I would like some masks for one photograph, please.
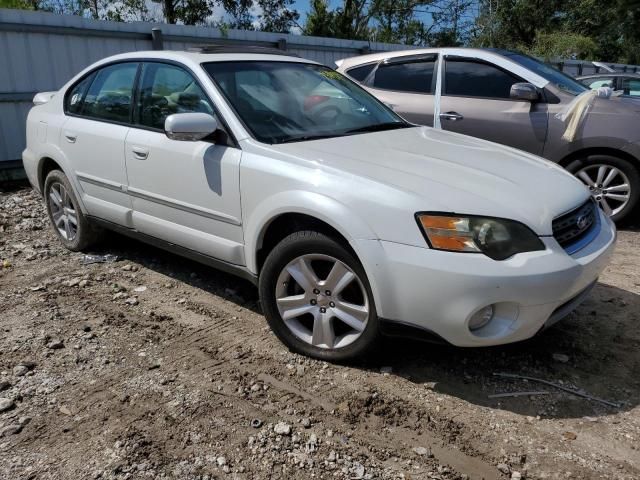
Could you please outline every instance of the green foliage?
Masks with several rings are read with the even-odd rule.
[[[0,0],[0,8],[16,9],[29,10],[35,10],[37,6],[37,2],[34,6],[34,3],[27,0]]]
[[[633,63],[640,61],[640,0],[612,0],[605,2],[598,0],[480,0],[480,12],[476,21],[476,31],[469,43],[475,46],[520,49],[545,57],[579,58],[584,59]]]
[[[536,36],[532,46],[529,47],[521,45],[519,49],[532,55],[542,58],[547,61],[555,59],[589,59],[594,58],[599,47],[592,38],[577,34],[564,32],[544,33],[539,32]]]

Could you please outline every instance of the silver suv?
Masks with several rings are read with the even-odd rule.
[[[588,90],[586,86],[546,64],[523,54],[502,50],[444,48],[412,50],[368,55],[337,61],[338,70],[359,83],[409,121],[469,135],[510,146],[542,156],[563,166],[585,183],[602,208],[616,221],[622,220],[633,211],[640,197],[640,114],[640,102],[631,98],[596,99],[588,110],[574,138],[570,141],[563,139],[567,125],[555,115],[562,113],[576,96]]]

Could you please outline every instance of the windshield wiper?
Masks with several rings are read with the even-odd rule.
[[[330,138],[341,136],[343,135],[339,133],[332,133],[328,134],[314,134],[310,135],[308,134],[296,136],[292,136],[283,140],[277,143],[286,143],[315,140]]]
[[[389,130],[412,127],[413,126],[405,122],[388,122],[384,123],[374,124],[358,128],[348,130],[344,133],[348,134],[364,132],[375,132]]]

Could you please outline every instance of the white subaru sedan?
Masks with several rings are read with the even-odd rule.
[[[69,250],[86,250],[106,227],[247,278],[258,286],[263,311],[273,332],[293,351],[335,362],[370,353],[384,334],[437,337],[458,346],[489,346],[527,339],[569,313],[584,299],[609,260],[616,238],[615,225],[596,207],[584,185],[555,164],[521,151],[458,134],[410,124],[343,75],[311,61],[268,50],[212,47],[187,52],[165,51],[130,53],[107,58],[82,71],[59,91],[37,94],[27,120],[27,147],[22,156],[31,185],[43,194],[54,231]]]

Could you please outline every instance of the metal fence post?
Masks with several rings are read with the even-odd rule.
[[[152,46],[153,50],[162,50],[164,49],[163,42],[163,37],[161,28],[157,27],[151,28]]]

